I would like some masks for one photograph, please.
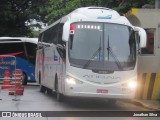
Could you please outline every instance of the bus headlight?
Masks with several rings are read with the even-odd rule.
[[[82,84],[83,82],[76,79],[70,76],[67,76],[66,78],[66,82],[69,84],[74,84],[72,85],[78,84]]]
[[[72,84],[76,84],[76,83],[75,79],[71,77],[67,77],[66,80],[67,83]]]
[[[132,89],[135,89],[137,85],[136,81],[129,81],[128,83],[128,87]]]

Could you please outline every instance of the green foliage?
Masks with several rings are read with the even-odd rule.
[[[80,1],[78,0],[49,0],[50,7],[48,9],[48,13],[49,13],[46,17],[46,18],[49,22],[50,25],[52,22],[57,20],[66,14],[72,11],[76,8],[80,7]]]
[[[120,13],[125,13],[133,7],[141,8],[144,4],[154,4],[154,0],[104,0],[0,0],[0,28],[1,28],[0,32],[0,36],[33,36],[32,31],[29,26],[26,26],[25,22],[32,20],[30,19],[35,19],[38,21],[42,21],[50,24],[54,22],[63,16],[76,9],[76,8],[90,6],[99,6],[111,8],[116,10]]]
[[[39,29],[39,31],[31,30],[31,31],[28,35],[28,37],[37,38],[39,37],[40,31]]]
[[[0,36],[28,36],[31,32],[31,31],[29,27],[30,26],[26,26],[25,22],[30,20],[31,19],[36,19],[40,21],[41,19],[44,20],[41,18],[47,14],[44,15],[46,9],[44,9],[45,4],[42,4],[46,2],[46,0],[0,0],[0,20],[0,28],[1,28],[0,32]]]
[[[50,24],[57,20],[63,16],[67,14],[75,9],[80,7],[93,6],[97,6],[106,7],[117,10],[120,14],[126,13],[128,11],[133,7],[140,8],[145,4],[154,4],[154,2],[155,0],[123,0],[49,0],[48,4],[49,4],[48,10],[48,14],[46,16],[47,21],[48,19],[49,24]]]

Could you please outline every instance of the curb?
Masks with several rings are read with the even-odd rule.
[[[156,111],[160,111],[160,108],[158,108],[152,107],[145,103],[141,101],[137,100],[122,100],[122,102],[125,102],[133,104],[137,106],[139,106],[149,109]]]

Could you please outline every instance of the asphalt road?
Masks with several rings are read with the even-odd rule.
[[[28,111],[52,111],[50,112],[56,111],[54,112],[61,111],[107,111],[115,113],[112,117],[102,117],[96,116],[96,112],[92,112],[94,117],[84,117],[82,114],[82,117],[78,116],[79,117],[70,116],[64,117],[58,116],[60,117],[53,117],[33,118],[23,118],[23,120],[27,119],[34,120],[61,120],[107,120],[105,119],[109,120],[147,120],[159,120],[159,118],[157,117],[118,117],[115,115],[118,113],[113,111],[143,111],[149,111],[151,110],[141,107],[143,106],[138,106],[131,103],[126,103],[122,101],[117,101],[117,104],[113,106],[108,104],[107,100],[103,100],[83,99],[68,99],[64,102],[59,102],[56,100],[56,96],[52,94],[48,94],[39,92],[39,86],[35,85],[27,85],[29,86],[25,86],[25,88],[24,95],[19,96],[9,95],[8,94],[8,90],[1,90],[0,95],[1,100],[0,101],[0,111]],[[0,120],[7,120],[14,119],[12,118],[2,118],[1,116]],[[14,118],[16,120],[21,120],[22,118],[17,117],[19,118]],[[19,101],[15,101],[12,99],[15,99]]]

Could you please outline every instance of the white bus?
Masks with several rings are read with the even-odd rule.
[[[84,8],[79,8],[50,25],[49,27],[41,32],[39,38],[36,63],[36,79],[40,84],[40,91],[44,91],[49,89],[57,93],[57,100],[59,101],[63,100],[64,96],[75,97],[104,98],[105,98],[112,102],[119,98],[124,99],[129,98],[133,98],[135,93],[136,88],[137,74],[137,56],[139,52],[139,47],[146,47],[146,33],[143,28],[132,26],[127,19],[123,16],[121,16],[114,10],[102,7],[82,7]]]
[[[0,37],[0,78],[3,78],[4,76],[4,72],[5,70],[9,70],[12,73],[15,69],[15,65],[17,69],[21,69],[23,73],[23,77],[24,75],[22,82],[23,85],[27,85],[28,80],[29,81],[31,82],[35,82],[35,68],[36,52],[38,40],[38,38],[34,38],[18,37]],[[14,59],[13,57],[14,55]],[[12,64],[13,62],[14,64]]]

